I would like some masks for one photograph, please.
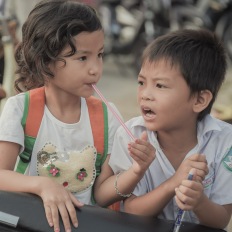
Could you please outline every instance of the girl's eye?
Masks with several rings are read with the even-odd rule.
[[[81,56],[83,57],[78,58],[78,60],[83,61],[84,61],[88,58],[85,56]]]

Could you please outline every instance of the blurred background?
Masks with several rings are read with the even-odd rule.
[[[102,87],[108,97],[117,104],[123,115],[126,120],[131,117],[137,114],[136,101],[131,99],[136,99],[136,80],[140,67],[140,58],[143,50],[148,43],[155,38],[168,32],[184,28],[193,28],[191,29],[204,28],[213,31],[220,38],[224,45],[228,56],[228,70],[225,82],[214,105],[213,114],[224,121],[232,122],[232,93],[231,89],[232,85],[231,65],[232,61],[232,0],[206,0],[202,1],[198,0],[102,0],[95,5],[102,20],[103,26],[105,30],[105,51],[106,55],[105,60],[105,71],[102,81],[107,84],[108,89],[111,82],[113,87],[121,91],[110,91]]]
[[[212,113],[219,118],[232,123],[232,26],[232,0],[130,0],[82,0],[86,3],[94,7],[97,11],[104,27],[105,35],[105,56],[103,77],[99,83],[99,88],[107,99],[115,104],[123,116],[124,120],[128,120],[132,117],[139,115],[136,99],[137,81],[137,77],[140,67],[140,57],[143,50],[148,43],[155,38],[170,31],[177,30],[183,28],[204,28],[213,31],[220,38],[224,45],[228,56],[228,71],[226,76],[226,80],[221,89],[218,97],[214,105]],[[7,98],[15,94],[13,83],[15,79],[15,73],[14,48],[21,39],[21,28],[28,15],[31,10],[39,0],[0,0],[0,100],[0,114]]]
[[[228,57],[228,63],[229,67],[226,80],[214,105],[213,114],[218,117],[228,122],[232,122],[232,91],[230,90],[232,85],[231,65],[232,61],[232,0],[124,0],[78,0],[92,6],[96,9],[102,22],[105,33],[105,66],[102,80],[99,85],[102,91],[109,100],[115,103],[125,120],[138,115],[138,111],[136,101],[136,92],[137,84],[136,80],[140,67],[140,58],[143,50],[148,43],[155,38],[170,31],[177,30],[183,28],[205,28],[215,32],[219,38],[223,41]],[[28,15],[31,10],[39,0],[0,0],[0,88],[0,100],[1,99],[0,113],[7,98],[15,93],[13,86],[15,66],[14,59],[14,50],[15,46],[21,39],[21,28]]]

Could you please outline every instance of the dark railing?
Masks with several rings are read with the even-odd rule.
[[[174,222],[172,221],[156,219],[152,217],[148,217],[138,216],[121,212],[116,212],[111,210],[93,206],[86,206],[76,210],[79,223],[79,228],[72,228],[72,232],[146,232],[172,232]],[[51,232],[54,230],[48,226],[44,211],[43,204],[40,198],[34,195],[30,194],[19,193],[0,191],[0,231],[3,232]],[[225,230],[218,230],[195,224],[183,222],[179,232],[222,232]],[[9,226],[3,223],[7,214],[12,222],[17,219],[16,227]],[[60,221],[61,228],[61,232],[64,232],[63,224]],[[1,218],[2,214],[4,218]]]

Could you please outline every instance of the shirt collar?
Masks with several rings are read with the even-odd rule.
[[[210,115],[206,115],[202,120],[198,122],[197,127],[197,134],[198,142],[202,140],[204,138],[202,137],[208,136],[214,131],[221,131],[221,128],[218,123],[218,120],[214,118]]]
[[[208,114],[202,120],[198,122],[197,127],[197,134],[198,144],[200,144],[206,139],[210,136],[213,131],[221,131],[221,128],[219,124],[217,119]],[[134,127],[140,126],[145,127],[144,121],[142,116],[140,116],[134,119],[131,126]],[[152,136],[154,140],[154,137],[157,144],[158,142],[156,137],[156,133],[151,133],[153,134]],[[153,139],[152,141],[154,141]]]

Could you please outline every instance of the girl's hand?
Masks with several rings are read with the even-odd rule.
[[[148,142],[147,141],[147,133],[144,131],[142,134],[140,139],[136,139],[135,141],[128,144],[128,149],[130,154],[133,159],[133,169],[135,174],[139,175],[143,175],[150,165],[155,158],[155,148]]]
[[[175,189],[176,196],[175,197],[176,202],[179,208],[180,208],[183,210],[193,210],[199,206],[203,197],[204,193],[204,189],[202,183],[197,181],[196,180],[196,169],[192,169],[191,172],[194,175],[193,180],[183,180],[178,188]]]
[[[187,179],[189,173],[192,168],[196,169],[195,170],[195,177],[194,177],[198,182],[202,182],[207,174],[208,174],[209,169],[208,171],[207,161],[204,155],[199,154],[195,154],[184,160],[183,161],[177,170],[175,174],[171,178],[176,187],[178,187],[182,182],[182,180]]]
[[[68,191],[61,185],[46,177],[41,177],[41,182],[39,186],[38,195],[42,198],[45,210],[46,217],[49,224],[49,225],[54,227],[54,231],[57,232],[61,231],[60,230],[59,223],[59,215],[60,213],[64,226],[66,232],[71,232],[71,230],[70,219],[71,219],[73,226],[76,227],[78,226],[78,222],[76,214],[75,206],[80,207],[84,205],[76,199],[75,196]]]

